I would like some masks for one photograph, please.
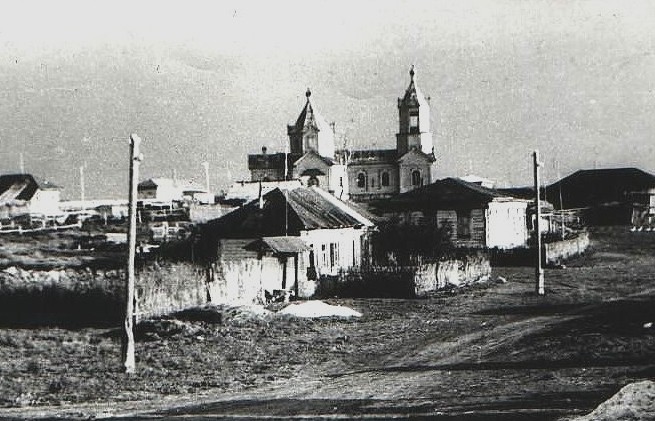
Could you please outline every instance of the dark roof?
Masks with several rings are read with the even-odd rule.
[[[350,227],[362,225],[359,220],[315,191],[314,188],[299,187],[292,190],[283,191],[277,188],[263,195],[261,210],[259,199],[254,200],[224,216],[207,223],[205,229],[210,235],[222,238],[247,238],[270,237],[289,235],[299,235],[300,231],[317,229]]]
[[[299,157],[297,154],[274,153],[272,154],[248,154],[248,166],[249,170],[256,169],[285,169],[285,154],[287,157],[287,168],[291,168],[293,164]]]
[[[546,199],[556,205],[557,208],[561,207],[560,196],[565,208],[585,207],[610,203],[623,202],[629,200],[629,194],[655,188],[655,176],[651,174],[636,168],[615,168],[609,169],[580,170],[546,187]]]
[[[29,174],[6,174],[0,176],[0,201],[5,202],[9,200],[30,200],[38,189],[45,190],[54,190],[59,189],[59,187],[47,181],[35,177]]]
[[[497,191],[512,197],[530,200],[535,200],[535,191],[533,187],[509,187],[507,188],[496,188]]]
[[[374,205],[379,209],[422,209],[426,208],[435,209],[469,209],[482,207],[488,203],[498,198],[514,199],[510,195],[488,188],[456,178],[446,178],[389,199],[380,201]]]
[[[310,248],[299,238],[294,236],[280,236],[278,237],[264,237],[246,245],[244,248],[248,250],[267,251],[271,251],[275,254],[293,254],[307,250]]]
[[[357,150],[351,151],[349,158],[349,164],[366,164],[389,163],[396,163],[399,157],[396,149],[378,149],[376,150]]]

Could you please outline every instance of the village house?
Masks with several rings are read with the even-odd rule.
[[[360,211],[354,209],[318,187],[299,187],[294,189],[284,190],[277,188],[222,217],[206,224],[202,233],[204,249],[209,250],[212,282],[242,284],[241,291],[250,291],[250,299],[254,299],[259,290],[270,294],[282,290],[290,291],[301,297],[312,296],[316,287],[316,280],[325,275],[335,275],[341,270],[359,266],[368,258],[368,235],[375,225]],[[223,300],[245,299],[224,294]],[[223,290],[229,289],[230,285],[224,285]]]
[[[335,125],[326,121],[317,111],[311,99],[311,90],[306,91],[306,103],[295,123],[287,126],[289,141],[289,153],[269,153],[264,146],[261,154],[248,155],[248,165],[251,175],[251,181],[261,181],[265,182],[298,179],[306,186],[318,186],[341,199],[365,202],[391,197],[431,183],[433,178],[435,159],[430,121],[430,105],[426,96],[421,92],[416,83],[415,69],[410,70],[410,82],[402,98],[398,98],[399,124],[395,149],[345,150],[335,148]]]
[[[6,174],[0,176],[0,219],[10,219],[25,215],[28,216],[37,216],[52,217],[62,215],[59,207],[60,201],[60,188],[50,182],[41,180],[29,174]]]
[[[495,248],[506,249],[526,246],[528,238],[528,227],[526,219],[526,212],[529,201],[512,197],[496,190],[455,178],[446,178],[390,199],[379,201],[374,205],[385,218],[400,224],[425,225],[444,229],[456,247],[480,248]]]
[[[556,209],[578,209],[588,225],[631,225],[639,227],[652,227],[655,219],[655,176],[637,168],[613,168],[604,169],[580,170],[546,187],[545,192],[546,199],[554,205]]]

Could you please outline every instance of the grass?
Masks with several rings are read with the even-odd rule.
[[[309,320],[259,315],[219,306],[200,318],[187,313],[141,325],[137,338],[137,375],[127,376],[121,372],[118,329],[102,328],[63,329],[55,327],[32,329],[1,328],[0,332],[0,406],[8,407],[48,405],[63,406],[69,403],[141,400],[155,401],[168,395],[221,394],[260,389],[277,381],[299,376],[319,382],[294,382],[295,393],[311,395],[309,385],[331,399],[363,402],[365,395],[384,400],[387,392],[404,405],[432,406],[457,411],[475,408],[557,408],[571,412],[589,410],[627,383],[654,375],[655,331],[643,327],[655,318],[653,291],[655,287],[655,233],[631,233],[618,230],[592,232],[592,250],[563,269],[546,270],[546,297],[534,295],[534,276],[531,268],[495,268],[491,282],[433,294],[428,299],[330,299],[329,303],[350,306],[365,315],[360,319],[325,319]],[[498,275],[509,280],[505,283],[492,281]]]

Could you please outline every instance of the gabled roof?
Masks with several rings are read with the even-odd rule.
[[[409,72],[410,76],[410,83],[402,99],[399,98],[399,106],[404,105],[404,106],[413,107],[429,106],[426,98],[417,86],[415,78],[415,69],[413,65],[412,65]]]
[[[31,200],[37,190],[58,190],[59,187],[47,181],[39,179],[29,174],[6,174],[0,176],[0,203],[6,203],[13,200],[19,200],[26,201]]]
[[[308,151],[299,158],[293,162],[293,166],[297,166],[303,161],[307,159],[314,158],[318,159],[324,163],[328,166],[331,166],[337,163],[335,160],[327,157],[322,156],[317,152],[311,149]]]
[[[248,250],[265,251],[270,251],[276,254],[293,254],[311,249],[299,238],[294,236],[280,236],[278,237],[263,237],[248,244],[244,248]]]
[[[263,195],[260,209],[260,200],[256,199],[226,215],[218,219],[209,222],[206,226],[206,231],[209,235],[221,238],[247,238],[270,237],[289,235],[299,235],[300,231],[319,229],[329,229],[373,225],[370,221],[353,211],[347,209],[347,205],[335,198],[331,200],[326,199],[316,187],[301,187],[287,191],[275,189]]]
[[[504,193],[456,178],[446,178],[402,194],[398,196],[376,203],[376,207],[383,209],[422,209],[426,208],[447,210],[479,208],[493,201],[504,201],[519,200]]]
[[[398,157],[398,162],[403,162],[414,156],[417,156],[431,163],[437,161],[433,153],[426,153],[421,150],[417,148],[413,147],[406,153],[399,158]]]
[[[640,169],[636,168],[613,168],[609,169],[602,169],[580,170],[550,185],[549,188],[560,184],[567,185],[580,185],[585,184],[592,185],[599,183],[622,186],[628,189],[636,190],[655,187],[655,176]]]
[[[561,207],[559,200],[561,196],[565,208],[582,207],[607,203],[627,201],[629,194],[655,188],[655,176],[651,174],[636,168],[612,168],[608,169],[602,169],[580,170],[546,187],[546,195],[548,200]]]

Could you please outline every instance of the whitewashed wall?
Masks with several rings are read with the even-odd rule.
[[[486,222],[486,246],[490,248],[499,248],[503,249],[527,246],[528,234],[526,215],[527,207],[527,202],[519,201],[509,201],[507,202],[490,202],[485,212]]]

